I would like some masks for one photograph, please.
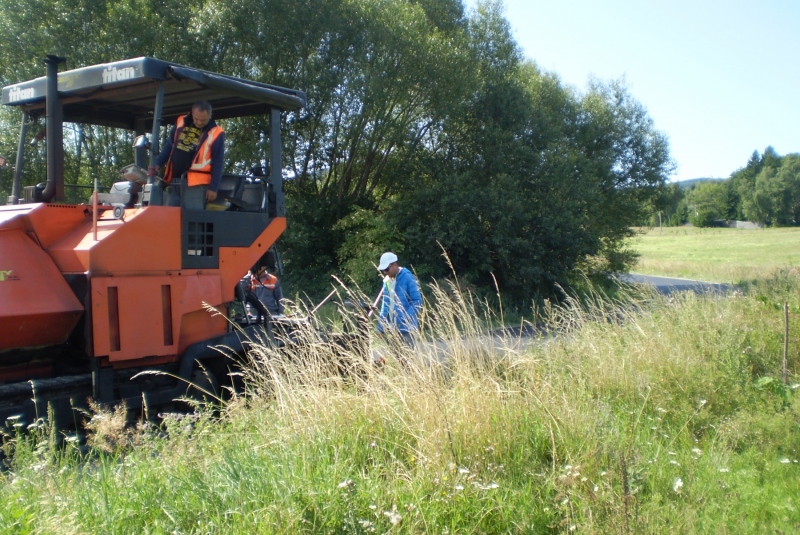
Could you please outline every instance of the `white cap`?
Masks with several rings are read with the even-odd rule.
[[[398,261],[398,257],[394,253],[390,252],[387,252],[382,255],[380,259],[380,263],[377,270],[381,271],[386,270],[389,266],[391,264]]]

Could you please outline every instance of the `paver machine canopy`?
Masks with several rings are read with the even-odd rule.
[[[174,124],[178,117],[186,114],[194,102],[204,100],[212,103],[215,119],[260,115],[279,118],[281,111],[295,111],[306,105],[304,92],[187,67],[152,58],[144,57],[93,66],[57,73],[59,58],[49,56],[47,62],[48,76],[4,87],[2,91],[2,104],[21,108],[27,120],[47,116],[47,136],[54,154],[48,153],[48,190],[43,200],[63,200],[63,152],[61,133],[63,122],[116,127],[131,130],[139,134],[152,133],[151,163],[158,152],[160,126]],[[270,139],[270,159],[280,161],[280,126],[277,120],[271,122]],[[270,179],[275,191],[280,190],[280,166],[273,166]],[[146,162],[140,160],[136,163],[143,167]],[[19,151],[24,151],[24,143],[20,143]],[[17,173],[22,172],[19,163]],[[18,180],[14,186],[19,189]]]

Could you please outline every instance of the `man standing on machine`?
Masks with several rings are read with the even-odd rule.
[[[223,172],[225,131],[212,119],[212,108],[209,102],[199,101],[194,104],[190,114],[179,117],[161,152],[156,159],[156,165],[148,167],[148,176],[156,176],[160,168],[166,164],[163,181],[169,185],[169,193],[166,199],[165,206],[182,206],[188,209],[204,209],[206,203],[215,200]]]

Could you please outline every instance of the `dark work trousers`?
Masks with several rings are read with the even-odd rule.
[[[193,210],[205,210],[207,185],[188,187],[184,178],[180,179],[174,179],[169,183],[168,192],[164,206],[181,206],[186,209]]]

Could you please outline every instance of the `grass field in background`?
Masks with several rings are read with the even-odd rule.
[[[711,282],[732,283],[763,278],[777,269],[800,266],[800,228],[753,229],[703,228],[687,227],[667,227],[660,229],[642,229],[642,234],[630,241],[631,245],[641,256],[638,262],[631,270],[636,273],[677,277],[703,280]]]

